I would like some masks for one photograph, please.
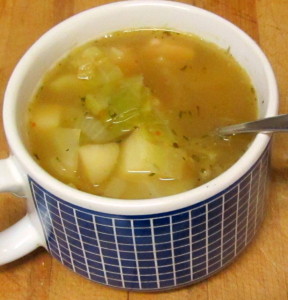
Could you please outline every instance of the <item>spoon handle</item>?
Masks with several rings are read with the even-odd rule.
[[[217,133],[220,135],[230,135],[238,133],[265,132],[283,132],[288,131],[288,114],[284,114],[282,115],[278,115],[273,117],[267,118],[245,123],[232,125],[217,129]]]

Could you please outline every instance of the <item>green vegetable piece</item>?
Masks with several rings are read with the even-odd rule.
[[[136,76],[134,77],[128,78],[121,81],[119,87],[111,97],[108,109],[111,120],[109,120],[112,124],[122,129],[129,129],[139,123],[139,119],[143,108],[147,101],[147,93],[146,88],[143,83],[143,76]]]
[[[103,92],[100,91],[99,93],[95,94],[88,94],[85,99],[85,106],[88,111],[92,114],[96,116],[97,116],[106,109],[107,109],[109,101],[109,95],[103,91]]]

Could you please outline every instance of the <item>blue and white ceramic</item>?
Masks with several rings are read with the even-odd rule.
[[[145,200],[124,200],[103,198],[76,190],[54,179],[36,164],[25,147],[25,110],[30,99],[44,73],[61,57],[75,46],[113,31],[141,27],[173,28],[179,31],[194,33],[224,48],[229,48],[231,53],[248,72],[256,90],[260,117],[277,115],[278,101],[277,88],[274,75],[270,65],[260,48],[242,31],[227,21],[211,13],[189,5],[167,1],[134,1],[120,2],[94,8],[79,14],[59,24],[39,39],[27,52],[14,70],[5,93],[4,106],[4,126],[11,152],[10,157],[0,161],[0,191],[9,191],[27,198],[27,215],[15,225],[0,233],[0,264],[5,264],[22,256],[39,246],[44,246],[54,258],[73,271],[91,280],[108,286],[131,290],[152,291],[176,288],[203,280],[230,264],[246,247],[256,234],[263,218],[269,166],[270,135],[258,134],[244,155],[228,170],[212,181],[193,190],[167,197]]]

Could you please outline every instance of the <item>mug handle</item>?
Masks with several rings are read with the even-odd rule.
[[[19,258],[29,253],[41,245],[41,239],[39,234],[33,225],[28,214],[24,217],[15,224],[0,233],[0,265],[6,264]],[[24,186],[24,182],[22,177],[20,173],[12,156],[8,157],[8,158],[0,160],[0,192],[11,192],[16,194],[23,197]]]

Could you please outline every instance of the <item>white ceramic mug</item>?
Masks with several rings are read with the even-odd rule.
[[[254,237],[263,217],[270,143],[270,135],[258,134],[247,151],[231,168],[215,179],[193,190],[167,197],[145,200],[124,200],[103,198],[76,190],[60,182],[48,174],[33,160],[24,143],[25,115],[29,101],[43,75],[55,62],[73,47],[111,32],[130,28],[155,27],[159,28],[168,27],[183,32],[191,32],[215,43],[225,49],[229,48],[231,53],[250,75],[257,94],[260,118],[277,115],[278,101],[277,87],[272,69],[264,54],[252,39],[231,23],[211,13],[189,5],[167,1],[127,1],[101,6],[78,14],[61,23],[42,36],[27,52],[14,70],[5,93],[4,106],[4,122],[6,135],[11,151],[10,157],[0,161],[0,190],[9,191],[27,198],[27,215],[15,225],[0,233],[0,264],[5,264],[22,256],[39,246],[45,247],[53,256],[67,267],[89,279],[109,286],[133,290],[160,290],[178,287],[203,280],[232,262]]]

